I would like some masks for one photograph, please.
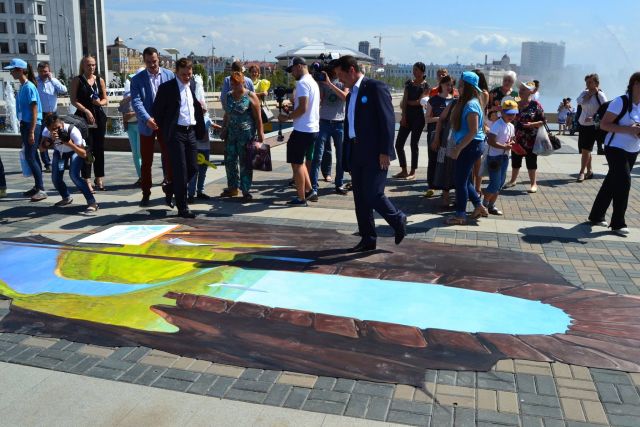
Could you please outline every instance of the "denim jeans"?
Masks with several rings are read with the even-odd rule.
[[[0,189],[6,189],[7,187],[6,181],[4,168],[1,157],[0,158]]]
[[[188,185],[188,197],[194,197],[197,189],[197,193],[202,193],[204,189],[204,186],[207,170],[209,166],[205,164],[199,165],[198,166],[196,174],[190,181]],[[198,155],[202,154],[208,162],[210,155],[210,150],[206,149],[205,150],[197,149]]]
[[[310,174],[310,178],[313,190],[317,192],[319,187],[318,182],[318,178],[321,166],[325,149],[325,145],[330,143],[328,138],[332,138],[335,146],[336,168],[336,174],[334,182],[336,187],[340,187],[343,185],[344,171],[342,163],[343,156],[342,155],[344,135],[344,121],[333,121],[321,119],[320,124],[319,132],[314,144],[314,154]]]
[[[52,181],[54,186],[62,198],[70,197],[70,193],[64,179],[64,163],[68,159],[70,164],[69,173],[72,180],[78,189],[86,199],[88,206],[96,202],[95,198],[90,191],[86,180],[81,177],[81,172],[85,164],[84,159],[73,152],[65,153],[61,154],[58,150],[54,150],[52,162]]]
[[[34,180],[34,187],[40,190],[44,191],[44,189],[41,166],[38,161],[38,142],[34,143],[33,145],[29,144],[29,131],[32,124],[25,122],[20,122],[20,131],[22,143],[25,153],[25,159],[32,173]],[[35,130],[34,135],[39,136],[41,125],[37,124]]]
[[[477,159],[481,157],[483,140],[474,140],[466,146],[459,155],[455,163],[455,167],[454,178],[456,194],[456,205],[455,207],[457,216],[465,216],[466,212],[467,201],[470,200],[474,206],[478,207],[481,203],[480,197],[476,191],[472,179],[472,172],[473,166]]]
[[[489,177],[490,181],[488,186],[485,188],[485,192],[491,194],[498,193],[504,184],[506,179],[506,175],[509,163],[509,156],[505,153],[504,155],[492,156],[488,156],[487,159],[489,166]],[[495,166],[492,170],[492,163]]]

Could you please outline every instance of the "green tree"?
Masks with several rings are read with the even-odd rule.
[[[63,68],[61,67],[60,69],[57,77],[60,82],[66,86],[68,87],[69,85],[69,80]]]

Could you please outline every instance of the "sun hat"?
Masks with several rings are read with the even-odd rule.
[[[294,66],[299,65],[306,65],[306,61],[303,58],[299,57],[293,57],[289,63],[289,66],[285,69],[287,73],[291,73],[292,70]]]
[[[4,69],[9,70],[11,70],[15,68],[26,69],[27,69],[28,65],[27,62],[19,58],[14,58],[10,61],[9,65],[5,66]]]
[[[513,100],[504,100],[501,105],[502,112],[505,114],[518,114],[519,110],[518,109],[518,104]]]
[[[534,82],[532,81],[522,81],[521,80],[520,85],[525,87],[526,89],[530,91],[534,91],[536,88],[536,86]]]
[[[475,73],[471,71],[464,71],[462,74],[461,79],[465,82],[473,86],[478,92],[482,92],[482,89],[478,86],[479,80],[479,76]]]

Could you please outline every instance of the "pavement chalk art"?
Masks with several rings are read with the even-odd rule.
[[[215,225],[192,223],[178,227],[170,226],[138,245],[106,245],[98,243],[67,245],[40,237],[0,241],[0,295],[11,300],[11,313],[0,322],[0,330],[61,338],[98,345],[119,346],[142,345],[189,357],[256,368],[295,371],[313,374],[421,385],[426,369],[489,370],[499,359],[512,358],[547,361],[640,372],[640,298],[575,288],[536,255],[486,248],[476,248],[412,241],[366,254],[348,254],[343,248],[357,239],[334,232],[234,223]]]

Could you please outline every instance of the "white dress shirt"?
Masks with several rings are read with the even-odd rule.
[[[152,91],[152,95],[153,95],[152,99],[155,100],[156,95],[160,84],[161,84],[162,76],[160,72],[156,74],[154,74],[150,73],[147,69],[147,72],[150,84]]]
[[[184,84],[180,79],[176,78],[179,87],[180,97],[180,112],[178,121],[178,125],[183,126],[191,126],[196,124],[195,114],[194,109],[194,101],[192,93],[190,87],[190,83]]]
[[[38,76],[36,77],[37,83],[37,89],[40,97],[43,113],[57,112],[57,95],[61,95],[66,94],[67,88],[57,79],[53,77],[43,80]]]
[[[351,90],[351,94],[349,102],[347,116],[348,116],[349,126],[348,133],[349,138],[353,139],[356,137],[355,126],[355,113],[356,101],[358,96],[359,88],[364,77],[363,74],[357,81]]]

